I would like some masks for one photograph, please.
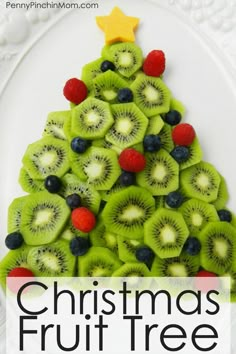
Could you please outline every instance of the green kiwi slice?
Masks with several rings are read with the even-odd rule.
[[[8,233],[10,233],[21,230],[20,229],[22,213],[24,206],[28,197],[29,196],[22,196],[24,197],[19,197],[13,200],[9,206],[8,211],[8,225],[7,229]]]
[[[66,140],[66,136],[64,130],[64,125],[65,123],[69,118],[72,112],[68,111],[56,111],[58,112],[53,112],[49,113],[44,130],[43,135],[44,136],[49,136],[63,140]]]
[[[63,230],[60,235],[60,239],[67,240],[65,241],[70,241],[76,237],[83,237],[87,238],[88,236],[88,234],[86,233],[84,233],[77,229],[73,226],[71,220],[68,221],[70,222],[68,222]]]
[[[61,195],[65,198],[70,195],[75,193],[79,195],[81,199],[82,206],[84,206],[91,210],[93,213],[97,214],[99,210],[101,198],[99,192],[97,192],[95,188],[87,183],[88,182],[81,181],[76,175],[72,174],[66,174],[62,179],[62,186],[60,192]]]
[[[210,222],[219,221],[219,219],[218,215],[214,206],[203,201],[196,199],[190,199],[182,204],[179,210],[182,214],[188,227],[191,234],[195,236],[199,235],[200,231]]]
[[[151,117],[149,119],[149,123],[147,128],[146,135],[155,134],[153,135],[158,135],[164,126],[165,123],[164,122],[160,115],[155,115],[157,116]]]
[[[93,61],[85,65],[82,69],[82,73],[81,78],[82,80],[86,85],[89,90],[93,89],[93,82],[92,80],[96,78],[98,75],[102,73],[101,69],[101,65],[104,60],[103,58],[99,58],[99,59]]]
[[[130,89],[133,91],[134,97],[134,101],[147,117],[149,117],[163,113],[167,113],[169,111],[170,103],[170,94],[169,90],[160,78],[157,78],[144,75],[139,75],[135,81],[130,85]]]
[[[92,246],[105,247],[109,249],[113,252],[117,254],[118,250],[117,235],[112,232],[106,230],[106,228],[102,220],[101,221],[100,219],[95,228],[91,231],[89,235]]]
[[[142,188],[134,186],[130,186],[121,191],[116,193],[110,197],[103,211],[102,216],[107,229],[113,232],[131,239],[139,239],[143,237],[143,223],[151,216],[154,211],[155,205],[155,200],[148,191]]]
[[[17,267],[21,267],[25,268],[30,269],[30,267],[27,261],[27,257],[30,249],[32,249],[28,246],[24,245],[18,249],[9,251],[5,257],[1,260],[0,265],[0,286],[1,284],[4,290],[6,287],[6,279],[10,271]]]
[[[75,108],[73,109],[72,116],[72,123],[71,127],[72,131],[72,135],[79,136],[85,139],[96,139],[104,137],[108,129],[110,128],[114,121],[111,112],[109,104],[95,98],[89,97],[85,100]]]
[[[213,204],[217,210],[223,209],[227,203],[228,199],[229,199],[229,195],[227,185],[225,179],[220,174],[220,183],[217,198],[213,203]]]
[[[184,254],[182,254],[178,257],[169,258],[165,259],[162,259],[158,257],[155,257],[151,270],[152,276],[161,277],[192,277],[196,275],[199,269],[200,264],[199,261],[199,257],[195,257]]]
[[[171,126],[165,123],[163,127],[158,134],[161,140],[161,144],[163,149],[169,152],[174,148],[174,144],[172,138],[172,130]]]
[[[22,159],[23,165],[29,174],[33,179],[43,179],[50,175],[56,175],[59,177],[63,176],[70,168],[69,164],[68,155],[68,146],[66,142],[59,139],[54,138],[50,137],[46,137],[29,145]]]
[[[111,196],[120,191],[125,189],[126,187],[121,185],[119,181],[119,179],[111,188],[111,189],[105,191],[101,191],[100,193],[102,200],[107,201],[109,200]]]
[[[183,117],[185,113],[186,110],[185,107],[182,102],[174,98],[171,98],[170,103],[170,110],[174,110],[178,111],[181,115]]]
[[[163,258],[168,258],[175,257],[179,256],[182,250],[184,244],[189,234],[189,231],[183,217],[181,213],[163,208],[159,208],[144,225],[144,241],[155,253],[158,257]]]
[[[179,164],[180,166],[180,170],[186,169],[187,168],[198,163],[202,160],[203,154],[200,144],[197,138],[195,138],[192,144],[188,147],[189,149],[189,158],[185,161]]]
[[[75,174],[78,174],[79,178],[83,174],[87,180],[87,182],[93,186],[97,190],[109,190],[113,185],[116,181],[120,175],[121,171],[120,167],[118,163],[118,159],[117,155],[114,151],[92,146],[85,153],[78,157],[74,157],[78,159],[77,161],[74,160],[72,164],[72,168]]]
[[[232,264],[235,254],[235,249],[236,231],[234,227],[228,223],[219,221],[210,223],[203,229],[199,236],[202,246],[200,254],[200,258],[202,267],[219,275],[223,274],[231,268]]]
[[[63,127],[64,135],[65,135],[67,140],[70,141],[72,140],[74,136],[73,135],[71,131],[72,115],[73,109],[71,109],[71,113],[67,118],[64,123]]]
[[[151,274],[148,268],[144,263],[133,262],[131,263],[127,263],[123,265],[112,274],[113,277],[150,277],[151,275]]]
[[[28,254],[27,260],[30,267],[33,271],[36,276],[51,277],[70,277],[74,275],[75,265],[76,261],[76,257],[71,254],[68,242],[61,240],[54,243],[49,244],[31,248]]]
[[[47,244],[54,241],[59,235],[62,230],[68,219],[70,214],[70,210],[65,201],[65,200],[58,195],[53,195],[45,191],[46,192],[39,192],[28,196],[24,204],[21,216],[20,230],[22,234],[26,244],[31,245],[40,245]]]
[[[119,268],[122,264],[116,255],[110,250],[106,248],[102,247],[91,247],[85,255],[78,257],[78,261],[79,277],[107,277],[111,276],[113,272]]]
[[[107,133],[105,137],[107,141],[123,149],[142,142],[143,140],[148,123],[148,120],[142,112],[138,108],[134,103],[127,103],[125,104],[117,104],[112,106],[112,112],[114,119],[114,123]]]
[[[33,193],[38,192],[44,190],[44,182],[41,180],[36,180],[31,178],[29,174],[24,167],[22,167],[19,175],[18,181],[24,191],[28,193]]]
[[[116,238],[118,238],[118,252],[120,260],[121,260],[124,262],[137,262],[136,256],[135,253],[139,246],[140,247],[142,244],[142,242],[138,240],[132,239],[128,239],[125,237],[120,235]]]
[[[146,168],[141,172],[137,174],[137,184],[144,187],[148,190],[155,196],[166,195],[172,191],[178,190],[179,182],[179,167],[176,161],[163,149],[162,149],[155,153],[145,153],[146,161]]]
[[[220,182],[220,177],[218,173],[212,165],[203,161],[199,163],[184,170],[180,174],[180,181],[181,187],[183,191],[188,197],[193,198],[199,199],[209,203],[215,201],[217,198]]]
[[[131,76],[137,71],[141,68],[143,60],[143,55],[141,49],[136,44],[127,42],[125,43],[120,43],[111,45],[110,48],[106,48],[109,52],[109,57],[114,64],[118,72],[125,77],[129,78]]]
[[[96,77],[93,81],[94,90],[94,94],[95,98],[112,103],[118,103],[117,99],[117,95],[120,88],[125,88],[128,86],[126,81],[123,79],[117,74],[112,71],[108,70],[108,71]]]

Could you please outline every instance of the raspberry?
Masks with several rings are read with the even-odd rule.
[[[206,293],[210,291],[211,290],[215,290],[217,289],[219,285],[219,281],[217,276],[216,274],[205,270],[202,270],[198,272],[195,278],[195,286],[196,288],[204,293]],[[200,278],[207,278],[211,278],[212,279],[205,281]]]
[[[194,128],[189,124],[185,123],[181,123],[183,124],[180,124],[175,127],[174,128],[172,132],[172,138],[174,142],[176,145],[187,146],[191,145],[196,135],[195,132]]]
[[[84,82],[76,78],[71,78],[73,79],[69,79],[66,83],[63,90],[63,93],[66,98],[66,99],[75,104],[78,104],[85,100],[85,99],[87,96],[87,88]]]
[[[72,223],[75,228],[83,232],[87,233],[89,232],[95,227],[96,223],[96,219],[93,213],[88,209],[84,207],[80,207],[73,210],[71,215],[72,219]]]
[[[135,149],[130,148],[128,149],[123,150],[119,157],[119,163],[122,169],[126,171],[133,172],[138,172],[143,171],[146,165],[146,161],[144,155],[143,155]]]
[[[163,51],[159,50],[154,50],[149,53],[144,61],[143,68],[144,73],[149,76],[160,77],[158,76],[162,75],[165,69],[165,55]]]
[[[10,279],[13,278],[28,278],[27,281],[28,282],[35,280],[34,279],[34,275],[32,271],[26,268],[20,267],[19,267],[12,269],[8,274],[7,279],[7,283],[8,287],[13,293],[17,293],[19,290],[26,282],[24,279],[20,279],[16,280],[17,279]],[[24,293],[28,290],[26,289],[25,288]]]

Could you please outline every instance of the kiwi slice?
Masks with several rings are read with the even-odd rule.
[[[29,269],[30,269],[30,266],[28,265],[27,258],[29,251],[31,248],[25,245],[18,249],[9,251],[5,257],[1,260],[0,265],[0,286],[1,284],[4,290],[6,287],[6,279],[10,271],[17,267],[23,267]]]
[[[111,112],[109,104],[95,98],[89,97],[85,100],[74,109],[72,113],[72,122],[71,127],[72,131],[72,135],[79,136],[85,139],[96,139],[104,137],[108,129],[110,128],[114,121]]]
[[[213,204],[217,210],[223,209],[225,206],[229,198],[229,195],[227,185],[225,179],[220,174],[220,183],[217,198],[213,203]]]
[[[105,191],[101,191],[100,193],[102,200],[107,201],[108,201],[111,196],[120,191],[125,189],[126,187],[121,185],[119,181],[119,179],[111,188],[111,189]]]
[[[199,236],[202,245],[200,254],[200,258],[202,267],[219,275],[223,274],[231,268],[233,260],[235,256],[235,249],[236,231],[234,227],[228,223],[219,221],[210,223],[203,229]]]
[[[181,115],[183,117],[185,113],[186,110],[185,107],[182,102],[174,98],[171,98],[170,103],[170,110],[174,110],[178,111]]]
[[[92,185],[96,190],[109,190],[113,185],[120,175],[121,171],[120,167],[118,163],[118,159],[117,155],[114,151],[96,147],[90,147],[80,158],[79,156],[76,166],[74,160],[72,167],[74,172],[80,177],[82,173],[87,179],[88,183]]]
[[[210,222],[219,221],[219,219],[218,215],[214,206],[203,201],[196,199],[190,199],[182,204],[179,210],[182,214],[188,227],[191,234],[195,236],[199,235],[200,231]]]
[[[124,264],[111,275],[114,277],[150,277],[151,275],[151,274],[148,268],[144,263],[140,263],[136,262],[137,263],[128,263]]]
[[[102,73],[101,69],[101,65],[104,60],[103,58],[100,58],[87,64],[82,68],[82,73],[81,78],[82,80],[86,85],[89,90],[92,90],[93,88],[93,82],[92,80],[96,78],[98,75]]]
[[[217,198],[219,187],[220,181],[220,177],[218,173],[212,165],[203,161],[199,163],[184,170],[180,174],[180,181],[181,187],[187,197],[199,199],[209,203],[215,201]]]
[[[70,168],[69,164],[68,155],[68,146],[66,142],[59,139],[54,138],[50,137],[46,137],[29,145],[24,156],[22,160],[24,167],[33,179],[43,179],[49,175],[56,175],[59,177],[63,176]]]
[[[120,235],[117,237],[118,241],[118,252],[120,260],[121,260],[124,262],[137,262],[136,255],[135,256],[136,251],[140,246],[142,243],[141,241],[133,239],[127,239],[127,238]]]
[[[90,185],[86,182],[80,180],[76,175],[72,174],[66,174],[62,179],[62,187],[60,191],[60,194],[65,198],[70,195],[75,193],[79,195],[81,198],[82,205],[86,207],[92,211],[93,213],[97,214],[99,210],[101,198],[99,192],[96,191],[94,187]]]
[[[155,196],[166,195],[172,191],[178,190],[179,182],[179,167],[175,160],[164,150],[162,149],[155,153],[145,153],[146,161],[146,168],[141,172],[137,174],[137,184],[144,187],[148,190]]]
[[[110,70],[106,72],[102,74],[101,74],[93,80],[94,92],[94,94],[95,98],[112,103],[118,103],[117,98],[117,96],[119,89],[128,87],[127,86],[127,82],[123,79],[117,74]]]
[[[115,122],[109,130],[106,135],[106,140],[115,145],[123,149],[142,142],[143,140],[148,123],[148,120],[142,112],[138,108],[134,103],[127,103],[125,104],[117,104],[112,106],[112,111]]]
[[[30,267],[36,276],[51,277],[70,277],[74,275],[75,265],[76,261],[76,257],[73,256],[70,251],[69,243],[65,241],[61,240],[54,243],[49,244],[31,248],[28,254],[27,260]]]
[[[77,229],[73,226],[71,220],[68,221],[70,222],[68,222],[63,230],[60,235],[60,239],[67,240],[65,241],[70,241],[76,237],[83,237],[87,238],[88,236],[88,234],[86,233],[84,233]]]
[[[184,244],[189,234],[189,231],[183,217],[181,213],[163,208],[159,208],[144,225],[144,241],[155,253],[158,257],[163,258],[168,258],[175,257],[179,256],[182,250]]]
[[[106,149],[110,149],[114,150],[117,154],[120,154],[122,152],[122,148],[119,147],[109,142],[104,139],[97,139],[92,142],[92,146],[101,147]]]
[[[91,247],[87,253],[83,256],[78,257],[78,261],[79,277],[107,277],[111,276],[113,272],[119,268],[122,264],[116,255],[110,250],[106,248],[102,247]]]
[[[164,126],[164,124],[165,124],[160,115],[157,115],[153,117],[150,117],[149,122],[146,133],[146,135],[155,134],[153,135],[158,135]]]
[[[24,206],[28,197],[29,196],[22,196],[24,197],[19,197],[13,200],[9,206],[8,211],[8,228],[7,226],[8,233],[10,233],[21,230],[20,229],[22,213]]]
[[[21,219],[20,230],[27,245],[40,245],[47,244],[54,241],[57,238],[68,219],[70,214],[70,210],[66,203],[64,199],[57,195],[51,194],[45,191],[46,192],[39,192],[28,196],[24,204],[22,212]]]
[[[106,230],[106,228],[102,220],[99,220],[99,221],[96,226],[90,233],[90,240],[92,245],[95,246],[101,247],[105,247],[109,249],[114,253],[118,253],[117,235],[112,232]]]
[[[174,148],[174,144],[172,138],[172,130],[171,126],[165,123],[163,127],[158,134],[161,140],[161,142],[162,148],[169,152]]]
[[[198,163],[202,160],[203,155],[201,147],[199,142],[197,138],[195,138],[192,144],[188,147],[189,149],[189,156],[187,160],[179,164],[180,166],[180,170],[186,169],[187,168]]]
[[[110,48],[106,48],[109,52],[109,58],[114,64],[118,72],[125,77],[129,78],[131,76],[137,71],[141,68],[143,60],[143,55],[141,49],[136,44],[127,42],[125,43],[120,43],[111,45]]]
[[[64,125],[67,120],[70,117],[71,113],[70,111],[60,111],[56,112],[53,112],[49,113],[44,130],[43,135],[44,136],[49,136],[63,140],[66,140],[66,136],[64,130]]]
[[[31,178],[29,174],[23,166],[20,171],[19,177],[18,181],[24,191],[28,193],[33,193],[38,192],[44,190],[44,182],[41,180],[36,180]]]
[[[170,102],[170,94],[169,90],[165,85],[161,79],[144,75],[139,75],[135,81],[130,85],[130,89],[133,91],[134,97],[134,101],[137,105],[143,112],[147,116],[149,117],[163,113],[169,112]]]
[[[153,214],[155,207],[155,200],[148,191],[142,188],[134,186],[130,186],[121,191],[116,193],[110,197],[102,213],[103,217],[104,223],[107,229],[113,232],[131,239],[138,239],[142,238],[143,234],[143,223]]]
[[[197,273],[199,269],[200,264],[199,261],[199,257],[195,257],[184,254],[182,254],[178,257],[168,258],[166,259],[162,259],[158,257],[155,258],[151,269],[152,276],[159,277],[194,277]]]
[[[70,141],[72,140],[74,136],[73,135],[71,131],[72,115],[73,109],[71,109],[71,113],[67,118],[64,123],[63,127],[64,135],[65,135],[67,140]]]

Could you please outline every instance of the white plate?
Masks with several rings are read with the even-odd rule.
[[[160,6],[166,2],[161,1],[123,0],[102,0],[98,10],[72,11],[51,27],[42,38],[36,40],[34,45],[21,60],[2,93],[0,104],[1,129],[0,134],[1,168],[0,199],[0,258],[5,254],[4,240],[6,233],[7,209],[12,199],[23,194],[17,182],[22,157],[29,143],[40,139],[48,112],[67,109],[68,105],[62,94],[62,89],[65,81],[71,77],[80,76],[82,65],[99,57],[101,49],[104,44],[104,36],[95,24],[95,16],[108,14],[117,3],[128,15],[139,17],[141,21],[137,34],[137,41],[142,47],[144,54],[153,49],[159,48],[165,51],[167,59],[167,69],[165,75],[165,81],[172,91],[173,95],[184,103],[187,109],[185,121],[194,125],[203,149],[205,160],[212,163],[227,180],[230,196],[229,206],[236,211],[235,175],[236,171],[234,154],[236,150],[236,141],[235,137],[236,125],[236,86],[230,75],[230,67],[227,59],[222,56],[213,43],[205,41],[186,17],[178,16],[170,10],[170,6]]]

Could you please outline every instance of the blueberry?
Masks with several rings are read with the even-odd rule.
[[[158,135],[150,134],[151,135],[146,135],[143,142],[144,150],[148,152],[155,152],[159,150],[160,150],[161,146],[161,140],[159,136]]]
[[[58,193],[61,187],[61,182],[60,178],[54,175],[50,175],[45,179],[44,184],[44,185],[48,192],[53,193]]]
[[[75,194],[72,194],[66,197],[66,202],[68,206],[72,209],[73,209],[77,208],[81,206],[81,198],[78,194],[74,193]]]
[[[197,237],[189,237],[186,241],[184,245],[184,249],[189,255],[193,256],[198,255],[201,249],[201,244]]]
[[[171,151],[170,155],[179,163],[181,163],[189,159],[190,153],[189,148],[185,146],[177,146]]]
[[[122,186],[129,186],[134,184],[135,182],[135,174],[131,172],[123,171],[120,177],[120,182]]]
[[[90,145],[90,142],[87,140],[83,139],[79,137],[75,137],[71,142],[71,148],[74,152],[79,153],[84,153]]]
[[[165,200],[167,205],[172,208],[176,208],[180,207],[180,206],[183,202],[183,198],[182,194],[176,191],[172,192],[171,192],[166,196],[166,200]]]
[[[70,243],[70,247],[71,253],[75,256],[81,256],[87,253],[88,250],[90,246],[89,240],[83,237],[77,237],[73,239],[72,239]]]
[[[217,212],[220,219],[220,221],[222,221],[231,222],[232,220],[232,215],[230,211],[223,209],[222,210],[218,210]]]
[[[21,233],[17,232],[14,232],[8,235],[7,236],[5,240],[5,244],[8,249],[12,250],[20,248],[22,246],[23,242],[24,241],[22,236]]]
[[[137,249],[135,253],[136,259],[141,262],[143,262],[149,265],[151,265],[152,262],[154,258],[154,254],[152,250],[148,247],[147,246],[143,246],[138,248]]]
[[[118,91],[118,101],[121,103],[125,103],[132,102],[133,100],[133,92],[128,88],[123,88]]]
[[[100,67],[102,72],[106,72],[106,71],[110,70],[114,71],[115,69],[115,65],[110,61],[106,60],[102,62],[101,67]]]
[[[181,114],[177,111],[175,110],[170,110],[165,116],[165,122],[172,126],[174,126],[180,123],[182,116],[181,118]]]

